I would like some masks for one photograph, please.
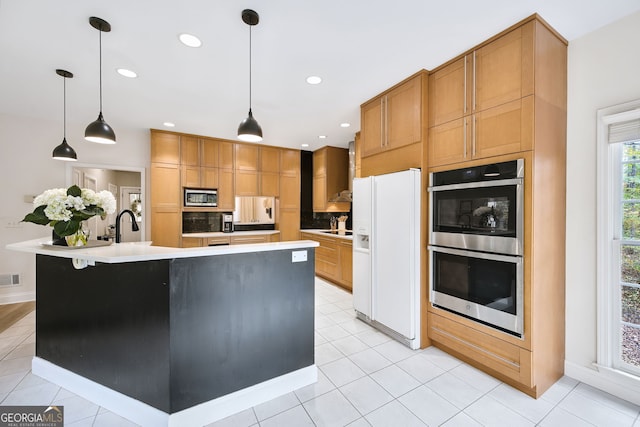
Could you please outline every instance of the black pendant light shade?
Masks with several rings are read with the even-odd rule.
[[[63,142],[54,149],[52,155],[53,159],[67,161],[77,161],[77,155],[74,149],[67,143],[66,138],[63,138]]]
[[[77,155],[74,149],[66,142],[66,78],[73,78],[73,74],[67,70],[57,69],[55,73],[63,77],[63,142],[53,150],[52,157],[53,159],[67,161],[77,161]]]
[[[259,15],[254,11],[250,9],[246,9],[242,11],[242,19],[249,27],[249,99],[250,103],[248,117],[241,122],[238,128],[238,139],[249,142],[258,142],[262,140],[262,130],[260,126],[253,116],[251,106],[251,88],[252,90],[251,81],[251,27],[257,25],[259,22]]]
[[[238,128],[238,138],[244,141],[251,142],[258,142],[262,140],[262,129],[258,123],[253,116],[251,108],[249,110],[248,117],[243,120],[240,124]]]
[[[102,71],[101,38],[102,32],[111,32],[111,27],[109,23],[100,18],[92,17],[89,20],[90,25],[99,31],[100,76],[99,84],[100,94],[100,111],[97,119],[88,125],[85,131],[85,138],[87,141],[104,144],[116,144],[116,139],[115,134],[112,128],[104,120],[102,112]]]
[[[85,130],[85,139],[91,142],[106,144],[116,144],[116,139],[115,134],[113,130],[108,123],[105,122],[101,110],[98,117],[94,122],[89,124]]]

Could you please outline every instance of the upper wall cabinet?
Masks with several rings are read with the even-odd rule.
[[[280,149],[273,147],[260,146],[249,144],[235,143],[236,159],[235,171],[236,189],[236,195],[243,196],[279,196]]]
[[[151,133],[150,159],[151,163],[157,163],[180,164],[180,135],[171,133],[160,132],[152,130]]]
[[[534,21],[530,21],[522,25],[435,70],[429,77],[429,127],[428,160],[429,166],[438,166],[532,149],[534,102],[534,65],[538,60],[543,61],[544,50],[536,49],[536,35],[548,29]]]
[[[214,188],[218,189],[218,209],[232,210],[234,206],[233,171],[233,143],[210,138],[201,138],[193,136],[184,135],[180,137],[181,142],[180,146],[181,182],[182,187],[191,187]]]
[[[362,156],[367,157],[388,150],[398,148],[421,141],[422,113],[422,81],[421,74],[417,74],[361,106],[361,128]]]
[[[329,202],[330,198],[340,192],[348,188],[348,169],[349,165],[348,154],[348,149],[327,146],[313,152],[313,212],[348,212],[350,207],[348,202]]]

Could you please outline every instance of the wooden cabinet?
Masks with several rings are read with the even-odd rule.
[[[233,210],[234,206],[233,153],[233,143],[218,140],[211,138],[201,138],[193,136],[180,136],[180,145],[181,183],[182,187],[211,188],[218,188],[218,210]]]
[[[200,167],[200,139],[196,137],[192,136],[181,136],[180,153],[181,153],[180,162],[181,165],[195,166]]]
[[[534,134],[534,96],[529,96],[433,127],[429,129],[428,148],[428,158],[429,166],[440,166],[524,151],[532,149]]]
[[[151,163],[150,180],[151,184],[150,188],[151,192],[150,202],[151,212],[151,236],[152,244],[158,246],[181,247],[180,237],[182,232],[180,175],[180,169],[178,164],[158,163]]]
[[[276,227],[280,232],[280,241],[286,241],[299,240],[300,222],[300,150],[282,149],[280,152],[280,172],[279,176],[280,190],[278,214],[276,218]]]
[[[339,251],[338,258],[339,256],[340,270],[339,268],[340,275],[339,279],[342,285],[347,289],[352,290],[353,284],[353,271],[352,264],[353,260],[352,241],[346,240],[341,240],[338,247]]]
[[[429,103],[428,113],[429,117],[429,128],[458,119],[468,114],[469,107],[470,89],[471,87],[467,81],[468,56],[464,56],[428,75],[429,77],[429,93],[428,97]]]
[[[537,16],[533,15],[467,53],[436,69],[430,76],[429,127],[427,163],[432,172],[524,158],[524,215],[523,298],[524,302],[523,337],[517,337],[427,304],[428,317],[427,324],[428,338],[437,346],[532,396],[538,397],[563,375],[565,334],[564,257],[566,219],[563,214],[566,201],[565,189],[557,184],[566,180],[566,104],[567,42]],[[550,206],[554,211],[555,215],[549,215]]]
[[[204,244],[204,246],[216,246],[229,245],[231,241],[230,237],[228,236],[217,236],[215,237],[211,237],[204,239],[203,238]]]
[[[524,151],[532,149],[534,114],[534,34],[539,28],[531,21],[511,30],[468,53],[435,70],[429,77],[429,117],[428,166],[439,166]]]
[[[487,368],[492,370],[500,379],[514,381],[528,388],[533,385],[532,370],[532,352],[519,346],[500,339],[484,332],[469,327],[452,319],[429,312],[428,319],[429,336],[438,343],[445,346],[463,360],[470,358],[480,362]]]
[[[379,153],[383,151],[397,148],[416,143],[421,142],[422,132],[422,79],[417,75],[362,105],[361,110],[361,120],[362,156],[364,157]]]
[[[280,241],[290,241],[299,240],[300,226],[300,209],[285,209],[281,208],[277,221],[276,226],[280,233]]]
[[[341,286],[350,291],[352,290],[352,241],[338,237],[322,236],[315,233],[310,233],[302,231],[300,239],[317,241],[320,245],[315,251],[315,271],[317,275]]]
[[[151,131],[150,158],[151,163],[159,163],[180,164],[180,135],[172,133],[168,133],[152,130]]]
[[[192,248],[199,247],[203,246],[203,239],[199,238],[189,237],[185,237],[183,236],[181,240],[182,240],[182,242],[181,247],[186,248]]]
[[[334,147],[327,146],[313,152],[313,208],[314,212],[344,212],[349,211],[349,202],[329,202],[329,199],[338,193],[348,188],[348,150]]]
[[[237,234],[233,233],[229,234],[203,238],[182,237],[182,247],[222,246],[229,245],[263,243],[276,242],[280,240],[279,233],[263,234],[252,234],[249,232],[244,232],[241,234]]]
[[[150,174],[150,227],[152,244],[158,246],[181,247],[180,239],[182,222],[181,213],[180,156],[180,135],[169,133],[158,132],[152,130],[150,144],[151,161]]]
[[[241,196],[272,196],[277,197],[279,194],[279,172],[280,164],[279,160],[280,152],[278,148],[236,143],[236,163],[235,167],[236,181],[236,195]]]
[[[267,243],[271,242],[270,235],[243,235],[241,236],[230,236],[230,242],[232,245],[239,244],[244,244]]]

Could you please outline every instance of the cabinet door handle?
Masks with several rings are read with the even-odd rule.
[[[466,115],[467,111],[467,60],[468,56],[467,54],[464,58],[464,85],[463,92],[464,90],[463,97],[463,114]]]
[[[464,135],[463,140],[463,158],[466,159],[467,157],[467,119],[465,116],[463,123],[463,131]]]
[[[382,97],[380,101],[381,105],[380,114],[380,147],[384,147],[385,129],[385,97]]]
[[[385,99],[384,107],[385,123],[385,136],[384,145],[388,147],[388,98],[385,94],[384,100]]]
[[[476,154],[476,117],[474,113],[473,117],[472,130],[472,158],[475,158]]]
[[[476,51],[474,51],[473,54],[473,79],[472,88],[473,94],[472,92],[473,111],[477,110],[476,109]]]

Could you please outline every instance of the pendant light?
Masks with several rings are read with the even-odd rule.
[[[63,142],[54,149],[52,155],[53,159],[67,161],[77,161],[77,156],[75,150],[67,143],[66,138],[66,78],[73,78],[73,74],[68,71],[60,69],[56,69],[56,73],[63,78]]]
[[[101,38],[102,32],[111,32],[111,27],[109,23],[100,18],[92,17],[89,20],[90,25],[99,31],[100,72],[100,111],[97,120],[88,125],[85,131],[85,138],[87,141],[104,144],[116,144],[116,139],[115,134],[112,128],[104,120],[102,112],[102,52]]]
[[[259,21],[259,15],[254,11],[250,9],[246,9],[242,11],[242,19],[249,27],[249,105],[249,110],[248,117],[241,122],[238,128],[238,139],[249,142],[258,142],[262,140],[262,130],[260,126],[253,116],[251,106],[251,96],[252,92],[251,79],[251,73],[252,69],[251,65],[251,27],[257,25]]]

